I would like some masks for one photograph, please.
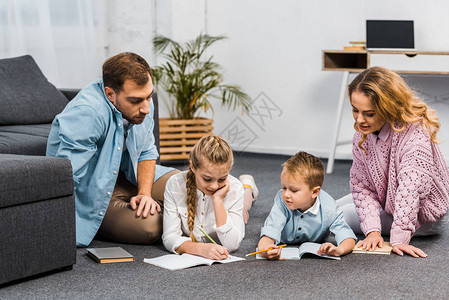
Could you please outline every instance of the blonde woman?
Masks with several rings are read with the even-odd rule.
[[[233,156],[231,147],[224,139],[218,136],[204,136],[193,148],[189,157],[189,170],[174,175],[167,183],[164,196],[163,243],[167,250],[180,254],[187,253],[213,259],[224,259],[228,257],[229,253],[237,249],[240,245],[245,233],[245,223],[243,218],[244,200],[253,203],[256,188],[252,176],[245,176],[246,186],[252,189],[252,193],[245,193],[242,183],[237,179],[229,174],[233,164]],[[200,230],[208,234],[217,244],[212,243]]]
[[[395,253],[402,256],[406,253],[414,257],[427,257],[421,249],[408,245],[413,235],[439,234],[448,218],[446,217],[449,204],[449,170],[436,138],[440,124],[434,111],[418,98],[397,73],[381,67],[372,67],[359,74],[348,87],[348,92],[353,111],[355,132],[353,142],[353,163],[350,173],[350,184],[352,195],[338,200],[348,222],[355,232],[362,231],[367,237],[358,244],[367,249],[373,249],[384,244],[381,234],[390,234],[390,239]],[[352,225],[350,210],[350,206],[355,204],[359,224]]]

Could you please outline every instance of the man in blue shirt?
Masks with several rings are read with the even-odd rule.
[[[346,224],[343,214],[339,209],[333,198],[327,193],[321,189],[324,179],[324,167],[319,158],[305,152],[299,152],[284,163],[281,178],[282,190],[278,192],[274,200],[274,205],[261,230],[261,238],[258,245],[259,250],[265,250],[271,248],[271,250],[261,253],[263,257],[270,259],[279,259],[282,249],[275,244],[282,243],[296,244],[306,242],[321,242],[333,233],[338,246],[328,242],[323,243],[320,247],[318,254],[325,254],[335,256],[339,256],[349,253],[355,245],[356,237],[351,228]]]
[[[96,235],[117,241],[132,243],[151,243],[160,238],[162,230],[161,215],[161,208],[166,180],[178,170],[156,165],[158,155],[153,133],[154,122],[153,118],[154,108],[151,98],[154,91],[151,76],[151,70],[147,62],[135,53],[122,53],[105,60],[102,77],[85,87],[78,94],[53,121],[47,145],[47,156],[63,157],[70,160],[73,170],[76,213],[76,232],[77,246],[88,246]]]

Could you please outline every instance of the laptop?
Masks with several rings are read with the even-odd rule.
[[[414,22],[411,20],[366,20],[366,38],[367,44],[366,46],[368,50],[391,50],[412,51],[416,51],[414,43]]]

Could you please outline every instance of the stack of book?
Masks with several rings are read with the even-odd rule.
[[[344,50],[365,50],[366,48],[366,43],[364,42],[350,42],[351,46],[344,46]]]

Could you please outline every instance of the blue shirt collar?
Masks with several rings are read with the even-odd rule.
[[[121,114],[121,113],[114,105],[105,94],[104,83],[102,78],[98,78],[96,82],[100,87],[104,97],[104,99],[107,103],[114,113],[118,113],[117,112]]]

